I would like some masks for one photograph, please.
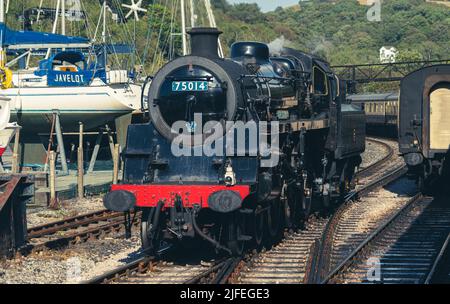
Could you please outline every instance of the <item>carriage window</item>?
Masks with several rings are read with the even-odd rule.
[[[328,91],[327,78],[325,72],[324,72],[320,69],[314,66],[313,71],[313,82],[314,94],[319,95],[328,95]]]

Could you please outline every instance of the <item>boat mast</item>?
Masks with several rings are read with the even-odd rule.
[[[103,3],[102,11],[103,17],[103,28],[102,32],[103,52],[103,67],[105,70],[106,72],[107,60],[107,35],[107,4],[106,0],[104,0]]]
[[[0,23],[4,23],[5,21],[5,15],[4,0],[0,0]]]
[[[66,35],[66,31],[65,16],[65,0],[61,0],[61,33],[62,35]]]
[[[106,0],[104,0],[103,3],[102,11],[103,17],[103,23],[102,40],[103,42],[106,46],[106,21],[107,7]]]
[[[210,25],[210,26],[216,28],[217,26],[215,19],[210,0],[204,0],[205,5],[209,21]],[[219,56],[223,58],[224,56],[222,45],[220,40],[219,38],[218,44],[218,48]]]
[[[190,0],[190,10],[191,24],[191,28],[194,28],[195,26],[195,13],[194,4],[193,0]]]
[[[3,33],[4,35],[3,30],[0,34],[0,68],[4,68],[5,64],[6,56],[3,47],[3,39],[4,41]],[[0,23],[4,23],[5,21],[4,1],[5,0],[0,0]]]
[[[60,8],[61,0],[58,0],[56,6],[55,15],[55,19],[53,24],[52,33],[55,34],[57,30],[58,18]],[[45,57],[45,59],[48,59],[50,56],[51,52],[51,48],[49,48]]]
[[[185,1],[183,0],[181,0],[181,10],[182,36],[183,51],[183,55],[186,56],[187,54],[187,41],[186,32],[185,7]]]

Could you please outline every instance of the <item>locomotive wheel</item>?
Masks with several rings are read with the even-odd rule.
[[[323,198],[323,204],[324,208],[329,209],[331,204],[331,197],[329,193],[328,195],[324,195]]]
[[[282,230],[282,206],[281,202],[278,198],[277,200],[273,200],[270,206],[269,212],[267,214],[267,224],[268,222],[267,228],[269,237],[272,239],[279,237]]]
[[[152,223],[154,212],[154,208],[151,210],[144,210],[142,214],[141,227],[141,241],[143,250],[150,255],[155,255],[159,249],[162,239],[162,230],[160,224],[155,230],[151,231],[152,227]]]
[[[284,184],[283,187],[282,191],[281,196],[282,205],[284,210],[284,214],[285,226],[290,229],[296,227],[298,223],[296,222],[297,216],[299,212],[299,207],[297,203],[294,201],[295,197],[292,196],[289,190],[290,187],[286,184]]]
[[[343,180],[340,185],[340,194],[339,203],[340,203],[344,202],[345,198],[351,189],[351,183],[353,179],[356,169],[354,166],[350,168],[354,168],[352,169],[348,169],[351,165],[347,163],[346,162],[344,169],[344,173]]]
[[[261,249],[264,235],[264,213],[259,211],[259,206],[252,215],[248,225],[249,232],[251,233],[253,243],[253,247],[256,247],[258,250]]]
[[[312,191],[307,195],[303,193],[302,194],[300,199],[301,203],[301,207],[300,209],[301,219],[302,221],[306,221],[309,217],[311,213],[313,197],[312,195]]]
[[[245,233],[245,224],[244,217],[238,211],[230,215],[230,216],[227,220],[227,229],[228,233],[227,246],[231,251],[233,256],[239,256],[243,254],[245,245],[245,240],[242,239],[242,237]]]

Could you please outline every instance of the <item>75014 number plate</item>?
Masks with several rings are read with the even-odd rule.
[[[172,82],[172,91],[177,92],[190,92],[194,91],[195,92],[208,91],[209,87],[207,81],[176,81]]]

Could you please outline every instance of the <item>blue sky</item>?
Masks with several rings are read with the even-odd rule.
[[[264,12],[270,11],[275,9],[279,6],[288,6],[298,4],[299,0],[227,0],[231,3],[238,3],[242,2],[253,3],[257,3],[261,8]]]

